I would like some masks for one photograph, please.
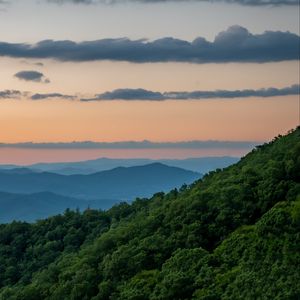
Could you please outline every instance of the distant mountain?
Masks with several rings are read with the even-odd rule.
[[[37,193],[33,194],[16,194],[0,192],[0,223],[6,223],[14,221],[14,220],[31,222],[58,214],[63,213],[68,208],[73,210],[78,208],[82,211],[88,208],[99,209],[107,209],[119,201],[115,200],[95,200],[89,201],[63,196],[48,192]]]
[[[118,159],[102,158],[91,160],[78,162],[56,163],[40,163],[31,165],[26,167],[36,171],[43,171],[55,173],[63,175],[86,174],[90,174],[112,169],[118,167],[125,167],[140,166],[157,162],[167,165],[185,169],[204,174],[219,168],[224,168],[237,162],[240,159],[236,157],[225,156],[223,157],[206,157],[182,159],[164,159],[160,160],[142,159]],[[9,169],[16,168],[19,166],[11,165],[0,165],[0,169]]]
[[[201,174],[205,174],[211,171],[213,171],[217,169],[222,169],[231,165],[239,161],[241,159],[237,157],[223,156],[225,157],[210,157],[190,158],[182,160],[172,160],[170,159],[160,160],[161,163],[171,166],[173,166],[189,170],[196,172],[200,172]]]
[[[15,168],[4,169],[0,169],[0,172],[3,174],[29,174],[36,173],[36,171],[32,170],[34,169],[19,167],[13,167]]]
[[[62,175],[46,172],[38,173],[29,169],[11,170],[0,171],[0,191],[11,193],[30,194],[44,192],[50,192],[69,197],[89,200],[94,199],[114,199],[130,201],[138,197],[150,197],[154,192],[161,191],[168,191],[174,188],[182,186],[184,184],[188,184],[201,177],[201,174],[174,167],[171,167],[158,163],[148,165],[125,168],[126,167],[120,167],[107,171],[100,172],[88,175]]]

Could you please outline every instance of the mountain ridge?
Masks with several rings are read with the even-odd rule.
[[[58,213],[62,213],[67,208],[74,209],[77,207],[81,209],[85,209],[89,206],[95,209],[107,209],[122,201],[132,201],[137,197],[146,197],[150,196],[157,191],[167,191],[177,187],[178,189],[185,183],[190,183],[202,175],[174,167],[166,166],[160,163],[155,163],[146,166],[122,167],[87,175],[63,175],[47,172],[35,172],[30,169],[23,168],[0,171],[0,206],[1,210],[0,215],[0,222],[6,222],[14,220],[33,221],[39,218],[44,218]],[[53,199],[47,194],[53,192]],[[16,215],[15,210],[23,212]],[[49,203],[55,199],[56,203]],[[18,203],[18,208],[14,202]]]

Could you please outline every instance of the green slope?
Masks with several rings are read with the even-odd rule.
[[[0,226],[0,299],[137,299],[299,299],[300,241],[300,205],[298,200],[300,193],[300,127],[286,136],[274,139],[271,143],[258,147],[235,165],[209,174],[199,181],[166,194],[160,193],[149,199],[137,199],[132,205],[122,204],[106,212],[87,211],[82,214],[68,211],[62,216],[53,217],[35,224],[15,223]]]

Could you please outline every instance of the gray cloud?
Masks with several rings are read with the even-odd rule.
[[[112,143],[106,142],[96,142],[88,141],[82,142],[60,143],[34,143],[30,142],[26,143],[18,143],[12,144],[0,143],[0,147],[26,148],[35,149],[102,149],[157,149],[168,148],[177,149],[175,148],[184,149],[197,149],[220,148],[235,149],[252,148],[260,143],[249,141],[217,141],[213,140],[205,141],[197,141],[171,142],[153,142],[145,140],[146,141],[135,141],[113,142]]]
[[[0,42],[0,56],[5,56],[19,58],[30,58],[43,59],[50,58],[62,61],[90,61],[101,60],[124,61],[137,63],[158,62],[174,62],[207,63],[250,62],[254,62],[258,63],[291,60],[299,60],[300,37],[296,34],[288,32],[272,31],[267,31],[261,34],[252,34],[246,29],[237,25],[229,28],[225,31],[219,33],[211,43],[200,36],[191,42],[173,38],[164,38],[153,41],[141,40],[131,40],[126,38],[114,39],[106,39],[81,42],[77,43],[69,40],[61,41],[45,40],[35,44],[20,44]]]
[[[45,78],[44,74],[40,72],[36,71],[20,71],[14,75],[15,77],[21,80],[30,81],[38,82],[49,83],[50,81],[49,79]]]
[[[252,97],[272,97],[276,96],[299,95],[300,85],[295,84],[289,87],[281,88],[282,89],[274,88],[270,88],[254,90],[253,89],[237,90],[226,90],[204,91],[180,92],[166,92],[162,93],[141,89],[119,89],[109,92],[102,93],[97,95],[93,98],[87,99],[81,99],[81,101],[94,101],[117,100],[123,100],[132,101],[137,100],[158,101],[162,101],[172,99],[172,100],[207,99],[215,99],[219,98],[224,99],[243,98]]]
[[[107,100],[115,100],[119,99],[124,100],[151,100],[156,101],[165,100],[163,94],[159,92],[155,92],[143,89],[117,89],[115,90],[110,92],[106,92],[101,94],[97,94],[94,98],[84,98],[80,100],[82,101],[86,101],[86,102],[90,101]]]
[[[16,90],[3,90],[5,91],[0,91],[0,99],[17,99],[21,97],[22,95],[22,93],[20,91]]]
[[[189,91],[191,92],[183,91],[159,92],[151,91],[143,89],[118,89],[95,95],[93,98],[78,98],[78,95],[68,95],[55,92],[49,93],[37,93],[23,92],[16,90],[6,90],[0,91],[0,99],[10,99],[25,98],[36,101],[39,100],[49,100],[53,99],[70,100],[86,102],[99,101],[111,101],[115,100],[136,101],[154,101],[177,100],[190,100],[213,99],[232,99],[236,98],[259,97],[263,98],[270,97],[294,95],[300,95],[300,84],[296,84],[288,87],[280,88],[273,88],[275,87],[261,89],[227,90],[201,91]]]
[[[34,62],[23,60],[20,62],[27,65],[31,65],[39,67],[43,67],[45,65],[41,62]]]
[[[76,99],[76,96],[60,94],[61,93],[51,93],[45,94],[35,93],[37,94],[33,94],[30,98],[32,100],[43,100],[56,98],[68,100],[72,100]]]
[[[201,2],[222,3],[237,4],[241,5],[258,6],[271,6],[294,5],[299,5],[299,0],[48,0],[48,2],[56,3],[61,4],[66,3],[83,4],[87,5],[92,4],[114,4],[128,2],[148,4],[152,3],[181,2]]]
[[[47,0],[47,2],[59,4],[65,4],[69,3],[76,4],[85,4],[83,5],[98,4],[102,3],[105,4],[111,4],[115,2],[115,1],[96,0],[95,0]]]

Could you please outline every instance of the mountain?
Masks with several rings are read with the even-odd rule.
[[[4,169],[0,169],[0,172],[3,174],[18,174],[22,175],[35,173],[37,172],[33,170],[28,168],[20,167],[16,167],[14,168]]]
[[[285,136],[276,137],[272,142],[258,147],[236,164],[225,169],[212,172],[190,185],[166,194],[158,193],[149,199],[137,199],[132,204],[122,203],[106,211],[87,210],[83,213],[71,211],[32,224],[17,222],[0,226],[0,300],[24,299],[122,300],[137,299],[146,300],[221,299],[299,299],[300,291],[300,234],[300,127]]]
[[[160,160],[142,159],[118,159],[100,158],[95,160],[91,160],[79,162],[57,163],[40,163],[31,165],[26,167],[34,171],[41,172],[49,172],[64,175],[70,175],[81,174],[86,175],[112,169],[118,167],[125,167],[140,166],[155,163],[160,163],[204,174],[210,171],[212,171],[218,168],[223,168],[237,162],[240,159],[236,157],[225,156],[223,157],[205,157],[181,159],[164,159]],[[16,165],[0,165],[0,169],[10,169],[19,168]]]
[[[222,169],[231,165],[239,161],[241,159],[237,157],[225,156],[221,156],[223,157],[207,157],[193,158],[189,158],[181,160],[174,160],[168,159],[160,160],[161,163],[171,166],[173,166],[189,170],[196,172],[200,172],[201,174],[205,174],[211,171],[213,171],[217,169]]]
[[[16,169],[0,171],[0,191],[11,193],[30,194],[44,192],[52,192],[56,194],[74,198],[85,199],[114,199],[130,201],[137,197],[149,197],[156,191],[168,191],[176,187],[180,187],[184,184],[188,184],[199,178],[200,174],[174,167],[170,167],[159,163],[149,164],[149,165],[125,168],[121,167],[106,171],[96,173],[89,175],[72,175],[68,176],[45,172],[40,173],[32,171],[29,169]]]
[[[32,194],[15,194],[0,192],[0,223],[7,223],[15,220],[22,221],[33,222],[39,219],[46,218],[63,212],[67,209],[77,209],[84,210],[88,208],[101,209],[107,209],[120,201],[113,199],[105,199],[88,201],[59,195],[48,192],[44,192]]]

